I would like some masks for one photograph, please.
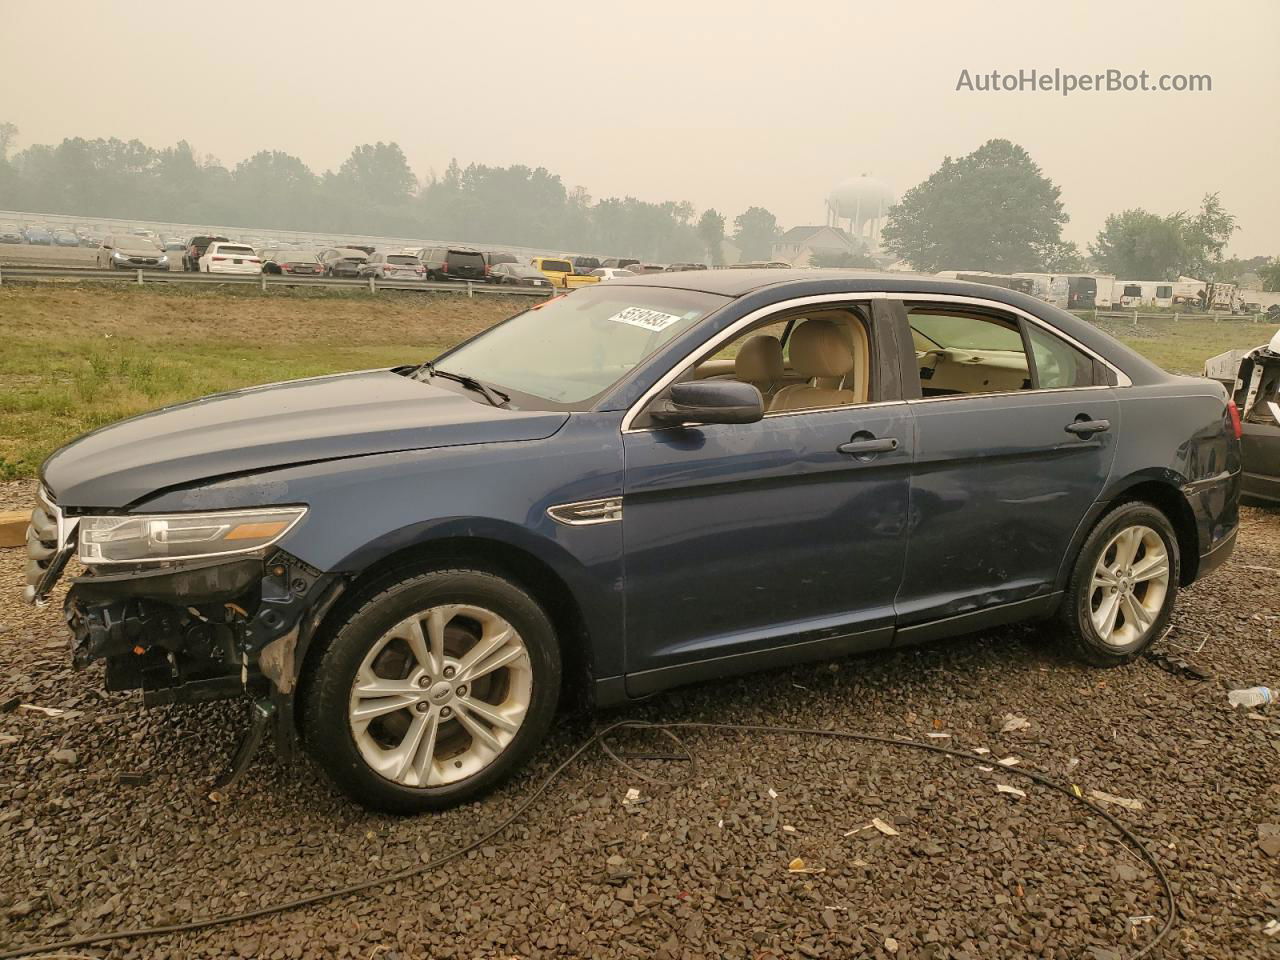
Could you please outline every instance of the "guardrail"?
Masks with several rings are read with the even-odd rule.
[[[214,274],[174,271],[148,270],[108,270],[93,268],[62,268],[0,267],[0,284],[10,281],[82,280],[138,284],[165,283],[208,285],[256,286],[265,291],[270,287],[313,287],[325,289],[366,289],[371,295],[383,291],[421,292],[464,294],[468,297],[490,295],[546,298],[562,291],[554,287],[538,288],[469,281],[424,281],[382,280],[372,277],[360,279],[326,278],[263,274],[249,275]]]
[[[1259,312],[1244,314],[1238,314],[1211,312],[1203,313],[1184,313],[1177,311],[1169,313],[1144,313],[1134,310],[1093,310],[1091,311],[1077,311],[1076,315],[1095,322],[1101,320],[1130,322],[1136,328],[1141,321],[1160,321],[1176,323],[1180,321],[1190,322],[1261,323],[1280,323],[1280,319],[1276,319],[1266,313]]]

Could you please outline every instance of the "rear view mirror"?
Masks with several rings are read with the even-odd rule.
[[[658,401],[649,414],[655,422],[665,425],[676,425],[684,423],[714,423],[737,424],[752,423],[761,420],[764,413],[762,396],[757,388],[750,384],[731,380],[702,380],[672,384],[668,398]]]

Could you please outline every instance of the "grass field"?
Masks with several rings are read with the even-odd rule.
[[[448,346],[528,306],[528,300],[382,294],[374,298],[363,292],[220,290],[45,284],[0,286],[0,479],[32,476],[49,452],[82,432],[149,409],[232,388],[347,369],[357,369],[429,359]],[[1146,320],[1136,330],[1122,323],[1109,330],[1172,372],[1199,373],[1207,357],[1235,347],[1253,347],[1268,340],[1275,328],[1247,323],[1194,323]]]
[[[49,452],[84,431],[156,407],[236,387],[329,372],[419,361],[529,305],[529,299],[379,294],[376,298],[364,293],[223,291],[48,285],[0,286],[0,479],[32,476]]]

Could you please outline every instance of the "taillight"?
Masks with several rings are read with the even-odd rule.
[[[211,261],[225,261],[227,258],[224,256],[218,256],[216,255],[211,257]]]
[[[247,258],[247,262],[256,264],[262,261],[258,258]]]
[[[282,272],[293,272],[293,265],[286,263],[282,263],[284,264],[279,264],[279,267]]]
[[[1242,426],[1239,409],[1233,401],[1229,399],[1227,405],[1231,421],[1234,438],[1238,440],[1242,438]]]
[[[384,273],[389,274],[393,271],[393,267],[389,265],[383,265],[382,269]]]
[[[415,268],[415,274],[421,275],[425,273],[425,267],[419,266]]]

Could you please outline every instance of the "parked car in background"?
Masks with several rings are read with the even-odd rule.
[[[601,266],[601,262],[599,258],[594,256],[580,256],[573,256],[571,259],[575,273],[581,275],[588,275],[593,271]]]
[[[263,272],[272,275],[320,276],[325,271],[315,251],[302,249],[287,249],[274,248],[262,250],[261,255],[263,263]]]
[[[1241,422],[1242,496],[1246,503],[1280,509],[1280,331],[1268,343],[1251,350],[1233,350],[1210,359],[1206,364],[1205,375],[1222,383],[1232,395]]]
[[[86,231],[78,234],[79,240],[79,246],[88,248],[101,246],[102,236],[93,232]]]
[[[496,284],[541,287],[551,288],[553,282],[541,271],[530,265],[515,263],[501,263],[491,267],[490,280]]]
[[[626,267],[638,275],[643,275],[657,273],[661,273],[666,270],[666,266],[661,264],[636,262]]]
[[[211,242],[226,242],[230,239],[224,236],[198,235],[192,237],[187,243],[182,261],[184,271],[191,272],[196,272],[200,270],[199,262]]]
[[[663,272],[680,272],[696,270],[704,270],[708,269],[706,264],[693,262],[676,262],[666,266]]]
[[[41,227],[29,226],[23,232],[24,242],[30,245],[53,245],[53,237],[50,231]]]
[[[246,244],[221,241],[210,243],[200,261],[200,272],[207,273],[239,274],[256,275],[263,273],[262,260],[254,249]]]
[[[619,257],[610,257],[602,260],[599,266],[610,268],[627,268],[640,262],[637,258]]]
[[[80,561],[62,610],[76,665],[104,662],[112,690],[142,689],[145,704],[243,698],[255,702],[283,748],[299,740],[337,785],[365,806],[402,814],[473,802],[531,760],[566,693],[588,694],[598,707],[626,703],[682,684],[1040,620],[1080,661],[1105,668],[1131,663],[1164,634],[1180,591],[1229,560],[1238,534],[1239,426],[1224,388],[1206,379],[1170,375],[1089,323],[1008,289],[929,278],[729,270],[619,281],[548,300],[424,363],[311,378],[222,394],[99,428],[53,453],[42,465],[25,569],[27,602],[45,601],[74,555]],[[122,721],[104,729],[126,738],[134,725]]]
[[[152,239],[132,234],[113,234],[105,237],[96,254],[96,266],[101,269],[139,269],[170,270],[170,264],[167,256],[158,243]]]
[[[0,243],[11,244],[20,244],[24,243],[24,237],[22,231],[16,224],[10,223],[0,224]]]
[[[423,280],[425,275],[425,267],[417,256],[407,253],[391,253],[379,251],[372,254],[366,262],[359,267],[358,276],[390,280]]]
[[[57,230],[52,233],[54,245],[62,247],[79,247],[79,238],[72,232],[68,230]]]
[[[319,258],[324,275],[331,278],[358,278],[361,265],[367,261],[369,255],[362,251],[353,248],[335,247],[320,251]]]
[[[489,266],[481,252],[474,249],[462,247],[425,247],[421,257],[428,280],[462,280],[483,281],[487,277]]]
[[[175,252],[185,250],[187,244],[184,239],[177,237],[168,237],[161,242],[166,252]]]
[[[635,277],[639,275],[629,269],[602,267],[592,271],[590,275],[598,278],[602,281],[609,281]]]
[[[577,275],[570,259],[561,257],[533,257],[530,264],[546,276],[555,287],[570,289],[600,282],[598,278],[593,276]]]

